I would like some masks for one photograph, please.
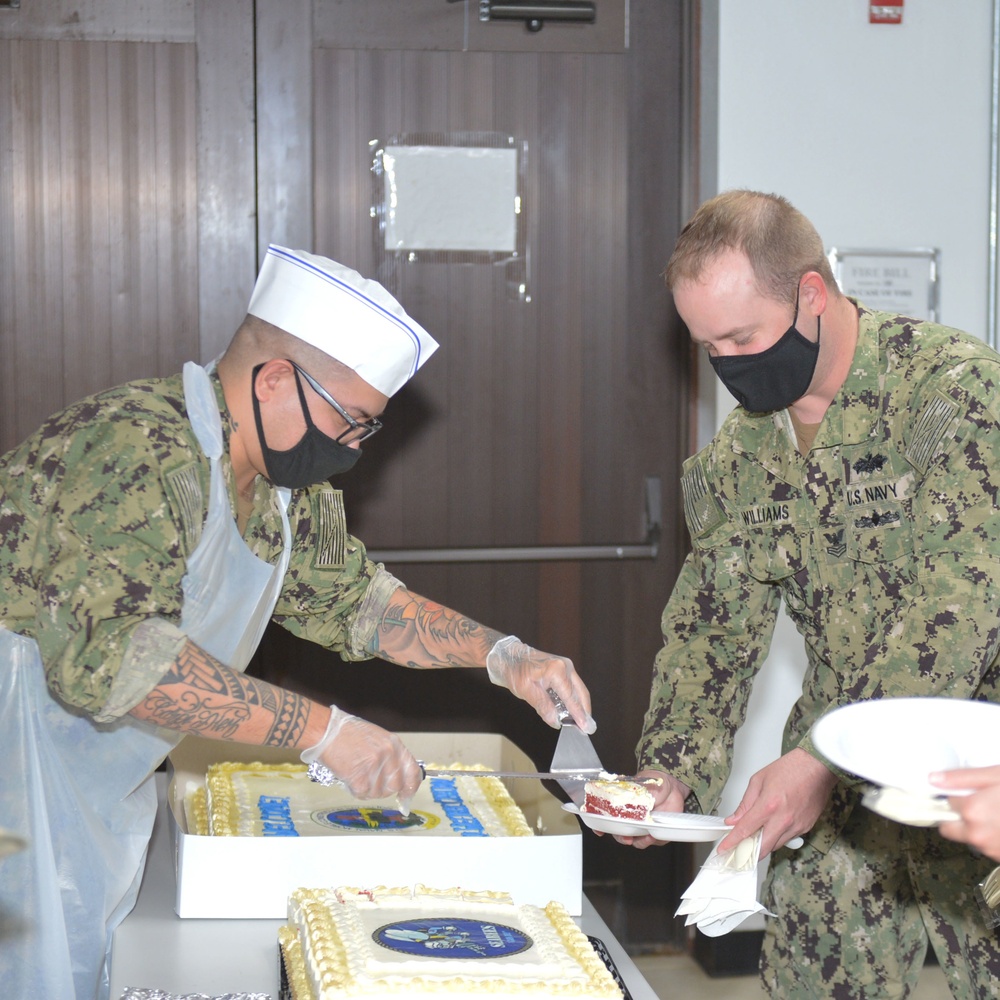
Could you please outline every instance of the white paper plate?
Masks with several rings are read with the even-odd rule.
[[[835,710],[818,721],[812,731],[812,739],[819,752],[842,769],[879,785],[930,796],[950,795],[927,781],[929,772],[956,768],[986,766],[1000,763],[1000,705],[949,698],[888,698],[856,703]]]
[[[596,831],[621,836],[642,836],[647,834],[660,841],[704,842],[717,840],[732,828],[719,817],[685,813],[653,812],[649,822],[644,822],[591,814],[581,811],[575,803],[563,803],[562,808],[566,811],[578,816],[587,826]]]

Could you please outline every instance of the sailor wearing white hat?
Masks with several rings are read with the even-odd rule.
[[[248,308],[249,314],[276,326],[340,361],[385,396],[392,397],[437,349],[438,344],[424,329],[407,315],[400,304],[378,283],[337,262],[302,251],[291,250],[271,244],[265,256]]]
[[[273,245],[268,248],[248,308],[248,317],[218,367],[233,411],[244,397],[241,387],[233,385],[233,371],[252,361],[252,425],[236,423],[234,465],[240,487],[247,490],[259,472],[275,485],[300,489],[351,469],[360,455],[359,444],[381,427],[378,417],[388,400],[438,348],[436,342],[381,285],[330,259]],[[311,409],[308,398],[317,396],[329,405]],[[256,434],[239,434],[239,427],[253,427]],[[269,431],[265,426],[264,410],[271,415]]]
[[[423,775],[399,737],[344,711],[243,673],[270,619],[351,661],[378,657],[410,668],[485,667],[491,680],[530,703],[550,725],[560,726],[549,690],[557,691],[578,724],[592,731],[589,694],[570,661],[538,650],[413,593],[373,560],[347,531],[342,496],[325,480],[352,465],[390,398],[438,346],[384,289],[340,264],[307,253],[270,247],[245,318],[214,370],[190,363],[175,377],[137,381],[97,394],[56,414],[0,461],[0,687],[0,814],[32,847],[4,859],[0,909],[20,931],[0,948],[0,977],[7,996],[108,998],[107,956],[114,927],[134,905],[156,802],[152,773],[185,733],[293,751],[333,772],[359,799],[413,795]]]

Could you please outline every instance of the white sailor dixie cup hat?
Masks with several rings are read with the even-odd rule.
[[[439,346],[436,341],[406,313],[400,304],[378,282],[364,278],[357,272],[327,258],[271,244],[266,253],[248,307],[248,313],[284,330],[348,366],[375,389],[390,397],[404,385]]]

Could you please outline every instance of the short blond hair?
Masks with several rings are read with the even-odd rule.
[[[679,282],[699,280],[706,268],[724,251],[736,250],[744,254],[751,266],[759,291],[767,297],[784,302],[794,302],[801,276],[811,271],[818,272],[833,295],[840,294],[820,236],[810,221],[781,196],[742,189],[724,192],[703,203],[681,231],[664,273],[667,288],[673,290]]]

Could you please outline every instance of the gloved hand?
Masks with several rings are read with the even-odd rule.
[[[518,697],[532,705],[541,717],[553,728],[560,729],[558,713],[548,691],[550,687],[558,694],[576,723],[584,732],[593,733],[596,729],[596,724],[590,714],[591,705],[589,692],[569,659],[542,652],[524,643],[514,635],[508,635],[495,643],[486,660],[487,672],[492,683],[506,688]]]
[[[331,705],[331,715],[325,734],[319,743],[302,751],[300,757],[306,763],[318,762],[328,768],[355,795],[362,799],[371,799],[397,795],[404,808],[414,795],[422,780],[422,772],[415,759],[396,735]]]

